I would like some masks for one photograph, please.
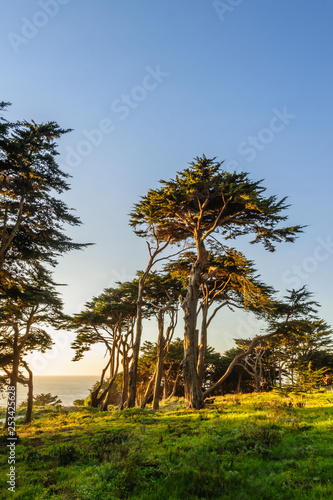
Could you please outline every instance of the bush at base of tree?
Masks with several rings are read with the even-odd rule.
[[[42,393],[33,397],[33,404],[36,406],[42,407],[46,406],[50,407],[54,407],[62,404],[62,402],[58,397],[57,395],[53,396],[49,393]],[[26,408],[27,406],[27,401],[25,401],[21,403],[20,408]]]

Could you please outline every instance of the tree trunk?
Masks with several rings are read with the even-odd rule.
[[[204,402],[203,395],[199,381],[197,371],[197,360],[196,352],[197,348],[196,337],[196,327],[197,307],[201,278],[202,270],[207,260],[207,252],[204,246],[203,242],[197,240],[197,247],[198,253],[196,262],[193,264],[189,278],[189,282],[186,296],[181,305],[184,311],[185,330],[184,333],[184,358],[183,362],[184,384],[185,397],[187,408],[200,409],[204,407]]]
[[[204,392],[204,398],[207,398],[213,392],[224,382],[225,382],[232,372],[234,366],[238,364],[240,360],[244,359],[245,357],[250,355],[253,351],[256,346],[261,340],[265,340],[274,336],[277,333],[275,332],[261,336],[258,336],[253,339],[252,340],[247,350],[240,354],[236,355],[232,362],[229,365],[224,375],[214,384]]]
[[[101,411],[107,411],[108,407],[108,406],[111,402],[112,396],[112,384],[111,386],[104,397],[103,401],[98,406]]]
[[[176,391],[177,387],[177,384],[181,374],[181,368],[179,368],[174,382],[172,391],[169,397],[170,397],[170,398],[175,396]]]
[[[168,399],[169,395],[169,386],[170,374],[172,369],[174,365],[172,362],[168,370],[163,373],[164,384],[163,387],[163,400],[164,400]]]
[[[117,349],[117,357],[116,354],[116,344],[114,343],[111,351],[111,355],[109,363],[110,363],[110,377],[107,386],[100,396],[99,396],[97,400],[98,406],[101,411],[107,411],[108,406],[111,402],[113,385],[118,373],[119,363],[119,349]],[[104,379],[104,374],[106,370],[108,365],[107,365],[103,374]],[[116,358],[116,364],[114,363]]]
[[[123,381],[122,394],[121,401],[119,405],[119,410],[126,408],[124,407],[129,407],[128,404],[128,396],[129,378],[129,374],[127,358],[127,354],[124,353],[123,366]]]
[[[240,393],[241,391],[241,383],[242,375],[242,371],[240,371],[238,377],[237,389],[237,393]]]
[[[255,384],[255,392],[260,392],[260,375],[259,377],[256,373],[252,372],[254,373],[252,374],[254,378]]]
[[[111,356],[107,364],[103,370],[101,376],[100,381],[96,389],[90,391],[90,397],[89,406],[97,408],[100,402],[98,395],[104,381],[104,377],[107,370],[111,363]]]
[[[99,389],[94,389],[96,390],[90,391],[90,399],[88,403],[88,405],[94,408],[97,408],[98,406],[98,395]]]
[[[98,405],[99,410],[103,411],[107,411],[108,407],[108,406],[111,402],[112,394],[112,388],[107,394],[105,397],[105,399]]]
[[[117,375],[117,374],[118,373],[114,374],[112,378],[110,379],[106,388],[98,399],[98,406],[101,411],[106,411],[109,404],[110,404],[112,396],[112,391],[113,385]]]
[[[138,296],[137,305],[136,328],[136,332],[135,341],[133,347],[133,357],[131,365],[129,370],[128,395],[128,399],[127,404],[128,408],[134,407],[136,402],[136,396],[137,374],[138,363],[141,340],[142,332],[142,312],[143,298],[144,284],[147,274],[142,275],[139,281]]]
[[[184,360],[183,364],[184,382],[184,387],[186,403],[188,408],[200,409],[204,407],[202,392],[200,386],[196,369],[195,337],[195,307],[194,309],[195,304],[191,304],[185,308],[185,323],[184,346]]]
[[[166,400],[168,398],[169,390],[169,378],[167,374],[168,373],[164,373],[163,380],[164,385],[163,386],[163,400]]]
[[[146,408],[146,404],[147,404],[150,397],[152,395],[153,389],[155,382],[156,372],[156,368],[153,374],[153,375],[149,381],[143,397],[141,403],[141,408]]]
[[[22,362],[29,375],[28,384],[28,385],[27,408],[25,418],[25,422],[26,424],[31,422],[32,417],[33,399],[33,374],[26,362]]]
[[[264,381],[263,378],[262,360],[262,357],[260,357],[259,362],[259,391],[260,393],[263,386]]]
[[[164,353],[165,342],[164,335],[164,318],[163,311],[160,309],[158,313],[158,326],[159,332],[157,352],[157,356],[156,373],[154,390],[153,403],[153,410],[159,410],[159,404],[161,383],[163,371]]]
[[[136,323],[136,333],[133,348],[133,357],[129,371],[129,391],[127,404],[128,408],[134,407],[136,403],[137,375],[138,363],[142,332],[142,317],[143,295],[145,282],[148,275],[155,262],[156,256],[164,250],[170,244],[170,238],[161,246],[156,236],[155,236],[156,246],[154,251],[148,243],[150,258],[145,271],[142,275],[139,280]],[[163,258],[159,259],[163,261]]]
[[[205,364],[207,349],[207,320],[208,306],[206,302],[205,302],[202,309],[201,337],[200,342],[198,358],[197,368],[199,383],[202,388],[205,371]]]

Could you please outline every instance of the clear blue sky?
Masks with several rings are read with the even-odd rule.
[[[118,0],[13,0],[2,7],[0,52],[2,67],[0,99],[14,103],[7,116],[14,119],[55,120],[63,127],[75,129],[61,140],[59,162],[72,176],[72,190],[64,197],[70,206],[75,207],[84,225],[70,232],[77,241],[97,243],[84,252],[74,252],[62,258],[55,275],[58,281],[69,284],[63,292],[67,313],[78,312],[86,301],[117,280],[131,279],[137,270],[145,266],[147,259],[146,244],[134,235],[128,225],[128,214],[133,204],[162,178],[170,179],[195,156],[203,154],[225,161],[227,168],[248,171],[253,179],[263,178],[269,193],[290,197],[290,223],[307,224],[307,229],[295,244],[280,245],[275,254],[269,254],[259,247],[235,242],[255,263],[264,280],[281,291],[306,284],[322,305],[321,316],[333,324],[331,300],[333,250],[331,187],[332,183],[332,32],[333,4],[328,0],[278,0],[227,0],[218,2],[199,0],[140,1]],[[214,323],[209,340],[220,352],[232,346],[232,337],[256,334],[247,316],[222,312]],[[70,364],[72,353],[64,339],[39,373],[95,374],[100,371],[100,352],[87,357],[84,362]],[[155,338],[152,324],[147,329],[147,338]]]

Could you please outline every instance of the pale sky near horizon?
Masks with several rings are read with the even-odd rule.
[[[119,280],[133,279],[136,271],[145,267],[147,260],[146,244],[132,233],[128,223],[131,206],[161,179],[169,180],[196,156],[218,157],[228,170],[247,171],[253,180],[263,179],[269,195],[289,196],[289,223],[309,226],[294,244],[280,244],[272,255],[258,245],[252,246],[236,239],[233,244],[251,258],[263,279],[284,294],[285,289],[306,285],[322,305],[320,316],[333,325],[331,300],[333,248],[331,189],[332,183],[332,35],[333,4],[328,0],[316,1],[219,0],[147,1],[121,0],[14,0],[3,5],[0,21],[1,35],[0,54],[2,67],[0,100],[13,103],[5,116],[14,120],[57,121],[62,127],[75,129],[59,142],[59,164],[72,175],[71,190],[64,197],[68,205],[75,208],[84,225],[68,231],[76,241],[96,243],[92,248],[64,256],[55,271],[56,281],[69,285],[63,291],[66,313],[78,313],[86,302]],[[73,353],[69,348],[71,336],[58,333],[58,344],[53,351],[32,361],[35,374],[98,374],[104,362],[102,350],[95,350],[80,363],[70,363]],[[248,315],[222,311],[215,320],[210,333],[209,343],[221,352],[231,347],[233,338],[254,335],[258,330]],[[154,340],[156,328],[153,323],[147,326],[145,338]]]

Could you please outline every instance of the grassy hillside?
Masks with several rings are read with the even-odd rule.
[[[17,429],[20,439],[16,447],[16,493],[7,492],[8,451],[5,435],[1,442],[1,498],[30,499],[69,499],[92,500],[115,499],[234,499],[333,499],[333,395],[329,390],[313,394],[286,396],[276,393],[218,397],[208,409],[197,411],[186,411],[181,401],[173,401],[158,412],[138,409],[100,413],[88,408],[54,411],[39,411],[30,427],[17,422]]]

